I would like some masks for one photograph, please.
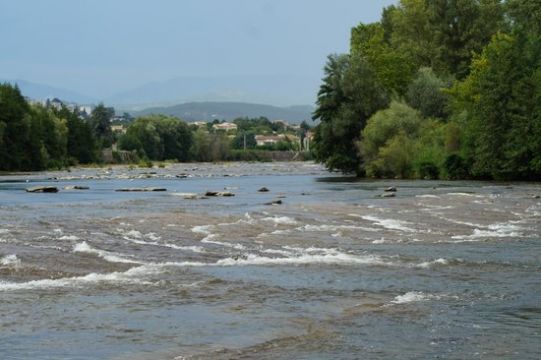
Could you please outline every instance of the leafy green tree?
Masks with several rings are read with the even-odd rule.
[[[53,110],[39,105],[31,107],[30,117],[31,121],[30,140],[30,150],[32,165],[32,169],[40,170],[50,168],[61,168],[66,164],[67,156],[67,139],[68,129],[66,125],[66,120],[58,117],[54,114]]]
[[[537,0],[506,0],[506,5],[509,16],[512,20],[512,24],[515,29],[519,28],[522,33],[527,32],[533,35],[541,35],[541,3]]]
[[[504,8],[500,0],[433,0],[427,1],[430,26],[430,30],[433,35],[434,45],[437,51],[435,58],[434,68],[440,73],[451,74],[462,80],[468,74],[473,54],[478,53],[489,43],[492,36],[500,30],[506,30]]]
[[[428,8],[428,2],[425,0],[401,0],[397,6],[391,6],[385,10],[382,16],[382,24],[389,24],[383,25],[386,30],[386,36],[390,45],[400,53],[405,54],[412,64],[414,68],[425,67],[433,67],[437,49],[434,43],[433,34],[430,27],[430,18]]]
[[[385,31],[383,27],[380,23],[375,23],[371,24],[361,24],[352,29],[351,42],[351,54],[353,58],[363,59],[374,73],[382,86],[389,91],[402,96],[405,92],[408,84],[415,70],[414,64],[408,54],[393,47],[386,43],[385,38]]]
[[[406,97],[408,104],[415,109],[419,110],[424,117],[433,117],[445,119],[448,115],[448,111],[447,107],[449,99],[449,94],[443,90],[451,85],[438,78],[431,68],[421,68],[418,72],[416,78],[410,83]]]
[[[102,104],[100,104],[92,111],[91,118],[91,122],[93,129],[95,137],[102,148],[107,148],[112,146],[114,137],[111,127],[111,120],[115,113],[114,108],[106,107]]]
[[[255,139],[255,133],[253,132],[237,132],[237,134],[233,140],[232,143],[232,147],[235,149],[244,149],[244,145],[246,144],[246,148],[248,149],[252,149],[256,147],[257,143]]]
[[[325,77],[319,91],[316,109],[313,118],[320,120],[320,124],[315,127],[314,148],[315,158],[326,165],[330,170],[340,170],[344,172],[362,174],[364,170],[355,145],[359,137],[360,132],[364,127],[369,117],[375,112],[388,104],[388,94],[380,84],[377,77],[364,59],[359,57],[351,57],[347,55],[330,55],[325,68]]]
[[[441,121],[423,118],[420,112],[401,102],[393,101],[389,108],[378,112],[370,118],[367,125],[362,132],[362,137],[359,143],[359,149],[366,163],[366,171],[368,176],[375,177],[393,177],[408,178],[412,177],[436,179],[443,175],[442,166],[446,156],[446,139],[449,127]]]
[[[119,141],[120,148],[126,150],[136,150],[141,157],[159,161],[168,160],[186,161],[190,160],[190,149],[192,145],[193,136],[188,125],[184,122],[178,119],[162,115],[152,115],[145,117],[141,117],[135,120],[128,128],[126,133]]]
[[[29,144],[30,127],[29,106],[20,92],[18,87],[6,83],[0,85],[0,128],[2,128],[2,136],[0,152],[0,168],[4,170],[27,170],[31,169],[31,161],[28,154],[30,143]]]
[[[81,119],[77,111],[70,111],[68,108],[64,107],[57,112],[57,116],[66,120],[67,132],[67,156],[74,162],[82,164],[87,164],[98,161],[99,159],[97,152],[98,151],[95,138],[90,124],[85,120]]]
[[[541,148],[539,118],[540,71],[541,37],[528,35],[523,33],[517,33],[513,35],[502,34],[496,35],[480,57],[473,64],[472,72],[468,78],[453,89],[454,107],[465,111],[465,134],[466,158],[472,165],[472,174],[477,177],[502,179],[515,178],[533,179],[541,177],[538,166],[539,154]]]

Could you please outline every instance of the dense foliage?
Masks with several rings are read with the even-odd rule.
[[[541,179],[541,2],[532,0],[401,0],[398,4],[385,8],[380,21],[372,24],[361,24],[352,30],[350,54],[329,56],[314,116],[321,121],[316,130],[315,157],[331,169],[377,177],[424,178]]]
[[[276,150],[284,151],[299,150],[299,141],[289,141],[288,135],[300,141],[312,127],[305,123],[296,130],[279,121],[273,122],[264,117],[236,119],[233,123],[237,125],[238,130],[228,131],[213,127],[223,122],[217,121],[199,126],[189,124],[175,117],[156,115],[143,116],[133,120],[129,114],[124,114],[121,119],[129,119],[127,123],[115,119],[115,109],[100,104],[93,109],[90,117],[85,112],[79,111],[79,107],[62,105],[48,101],[43,104],[26,100],[17,87],[9,84],[0,84],[0,171],[25,171],[63,168],[72,165],[110,162],[114,161],[124,163],[140,162],[145,166],[154,161],[233,161],[237,160],[260,161],[270,160],[274,156],[268,152]],[[271,136],[281,135],[285,140],[272,145],[257,145],[256,134]],[[116,120],[115,129],[111,126]]]
[[[97,146],[92,127],[75,112],[63,107],[59,110],[37,104],[33,105],[29,104],[19,91],[18,87],[7,84],[0,84],[0,170],[39,170],[51,168],[59,168],[70,164],[95,162],[99,159]]]

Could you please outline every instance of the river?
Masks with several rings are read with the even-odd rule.
[[[541,358],[541,202],[541,184],[427,181],[371,181],[340,177],[314,163],[280,163],[177,164],[155,169],[116,167],[0,176],[0,358],[5,359],[535,359]],[[26,193],[25,188],[38,185],[58,186],[59,193]],[[163,187],[166,192],[117,192],[126,187]],[[205,191],[229,191],[236,196],[202,198]],[[389,185],[398,188],[394,198],[381,198]],[[88,186],[88,190],[63,189],[71,185]]]

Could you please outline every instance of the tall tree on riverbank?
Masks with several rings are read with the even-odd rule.
[[[316,159],[325,163],[329,169],[340,170],[351,173],[362,174],[363,170],[360,158],[355,145],[359,138],[361,129],[365,126],[367,120],[373,113],[387,105],[389,96],[379,82],[377,76],[363,58],[346,55],[331,55],[325,68],[325,78],[318,94],[317,107],[313,117],[320,120],[320,124],[316,127],[314,152]]]
[[[111,120],[115,114],[114,109],[109,107],[105,107],[103,104],[99,104],[92,112],[90,121],[93,129],[94,135],[98,142],[100,147],[105,148],[111,147],[113,143],[114,139],[113,134],[111,127]]]
[[[315,118],[321,120],[315,131],[316,158],[330,169],[361,174],[367,170],[371,176],[392,176],[500,178],[541,179],[539,93],[541,85],[541,44],[539,38],[541,26],[541,4],[532,0],[448,0],[401,0],[398,4],[385,8],[380,22],[359,25],[352,30],[350,54],[332,56],[325,68],[325,75],[320,90]],[[420,112],[418,131],[412,132],[405,131],[387,138],[384,142],[362,143],[373,140],[379,121],[399,124],[402,114],[412,114],[402,104],[404,99],[412,107]],[[395,99],[392,109],[386,110],[389,101],[374,101],[378,94]],[[368,120],[372,130],[360,136]],[[362,71],[352,71],[355,63]],[[390,166],[387,161],[400,165]],[[373,117],[377,110],[384,110]]]

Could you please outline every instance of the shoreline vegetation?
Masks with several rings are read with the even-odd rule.
[[[468,0],[452,1],[400,0],[398,4],[384,8],[380,21],[369,24],[361,24],[351,30],[350,53],[330,55],[325,68],[325,76],[320,87],[314,119],[321,120],[316,128],[313,149],[316,160],[325,164],[327,168],[370,178],[514,180],[541,180],[541,2],[525,0]]]
[[[0,171],[35,171],[66,168],[79,165],[96,166],[112,164],[129,164],[141,167],[152,167],[154,163],[173,162],[267,161],[310,160],[309,142],[311,137],[311,126],[304,122],[299,125],[291,125],[284,121],[271,121],[266,118],[239,118],[230,123],[223,121],[188,123],[174,117],[162,115],[147,115],[133,119],[129,116],[122,117],[131,119],[114,126],[115,110],[100,104],[93,109],[90,114],[76,106],[69,107],[60,101],[42,103],[24,98],[16,84],[0,84]]]

